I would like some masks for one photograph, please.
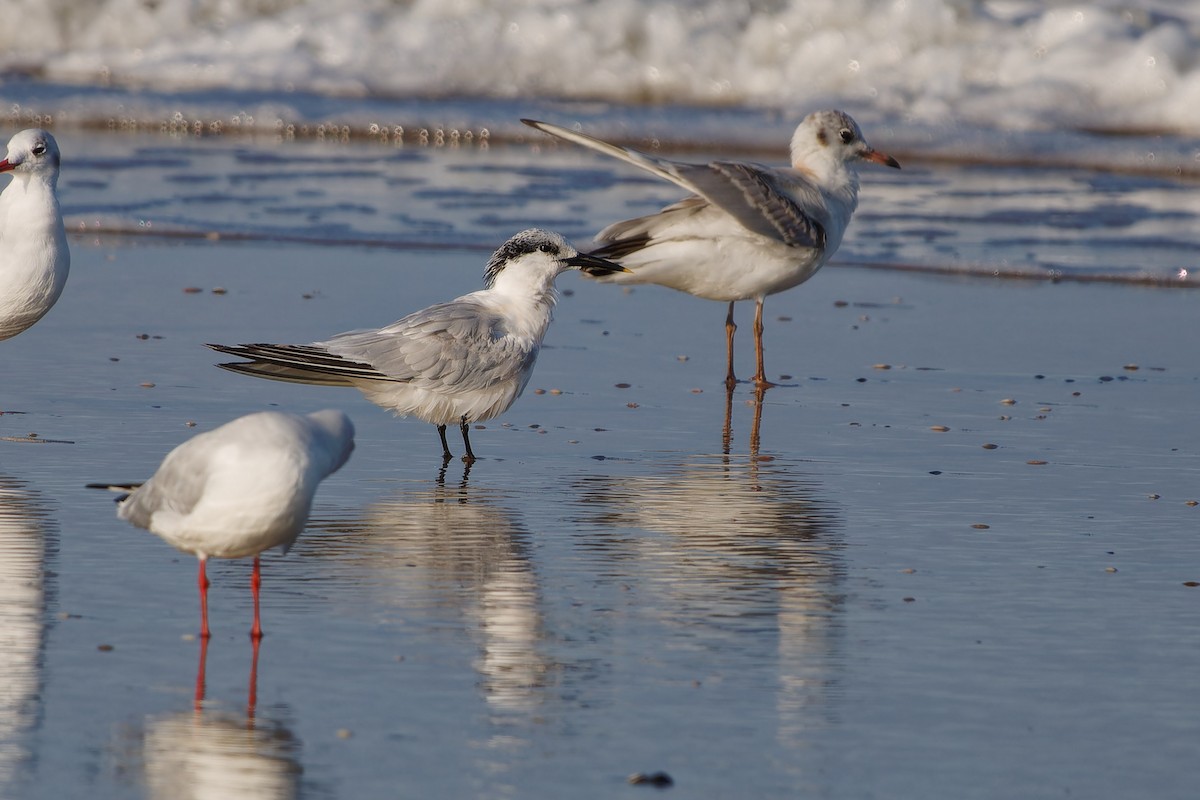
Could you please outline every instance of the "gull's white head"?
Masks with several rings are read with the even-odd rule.
[[[494,252],[485,269],[484,280],[486,288],[493,288],[502,277],[518,277],[528,283],[552,281],[558,274],[569,269],[578,269],[592,276],[599,276],[628,270],[618,264],[596,256],[581,254],[558,233],[537,229],[528,229],[515,235]]]
[[[327,439],[329,462],[328,474],[332,474],[345,464],[355,447],[354,439],[355,431],[352,422],[346,414],[338,410],[327,409],[307,414],[309,419]]]
[[[60,162],[60,152],[54,137],[47,131],[40,129],[26,129],[15,134],[8,143],[6,156],[0,163],[0,172],[12,172],[15,177],[42,175],[53,181],[57,178]]]
[[[866,160],[899,169],[900,165],[895,159],[870,147],[865,140],[857,123],[846,113],[835,110],[813,112],[807,116],[795,130],[791,144],[791,158],[794,167],[821,175],[826,173],[829,167],[836,167],[858,160]],[[823,170],[820,165],[827,165]]]

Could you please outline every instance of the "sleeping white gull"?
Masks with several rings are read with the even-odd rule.
[[[251,585],[254,604],[253,639],[263,636],[259,617],[260,553],[279,546],[285,553],[305,527],[318,484],[346,462],[354,447],[354,429],[347,415],[337,410],[324,410],[303,416],[271,411],[249,414],[194,437],[172,450],[152,477],[141,484],[89,484],[89,488],[104,488],[125,493],[118,501],[118,516],[136,526],[150,530],[180,550],[196,555],[199,561],[198,581],[201,601],[201,637],[209,638],[206,559],[254,557]]]

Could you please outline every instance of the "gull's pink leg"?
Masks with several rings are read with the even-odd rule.
[[[259,655],[259,649],[261,641],[261,636],[257,637],[252,637],[252,661],[249,679],[247,707],[247,715],[249,720],[253,720],[255,714],[257,695],[257,675]]]
[[[259,605],[259,599],[261,583],[260,560],[257,555],[254,560],[251,581],[254,611],[253,624],[250,634],[252,639],[256,641],[260,639],[263,635],[260,622]]]
[[[765,379],[765,374],[762,337],[764,328],[762,317],[764,300],[758,298],[754,325],[754,329],[757,371],[753,381],[759,389],[766,389],[777,385]]]
[[[210,583],[206,575],[206,557],[199,557],[199,564],[198,583],[200,595],[202,624],[200,635],[202,639],[207,640],[211,635],[208,622],[207,593]]]
[[[765,389],[763,386],[755,389],[755,403],[752,426],[749,441],[751,457],[757,459],[760,447],[760,433],[763,409]]]
[[[737,327],[734,321],[734,303],[732,300],[729,304],[726,322],[727,346],[727,374],[725,382],[727,389],[732,390],[736,384],[736,378],[734,372],[734,351],[733,349],[734,337]]]
[[[722,433],[722,451],[727,457],[730,453],[732,438],[732,404],[734,389],[732,385],[727,385],[725,405],[724,423]]]
[[[209,641],[209,637],[201,637],[200,642],[200,648],[199,663],[195,685],[194,704],[195,711],[200,712],[202,708],[205,697],[206,677],[206,657]]]

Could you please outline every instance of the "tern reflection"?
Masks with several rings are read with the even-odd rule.
[[[30,737],[40,721],[41,665],[46,635],[47,579],[47,560],[57,544],[57,527],[42,498],[19,479],[0,475],[0,796],[9,796],[6,790],[20,782],[31,755]]]
[[[337,559],[336,569],[349,570],[374,591],[403,608],[427,607],[450,611],[465,621],[480,653],[475,663],[487,702],[493,711],[522,711],[534,706],[553,666],[539,650],[544,634],[538,580],[530,561],[530,534],[520,526],[501,493],[467,488],[465,476],[457,487],[439,480],[436,486],[414,488],[367,507],[359,518],[331,522],[317,521],[315,527],[332,531],[344,529],[350,535],[343,537],[315,536],[301,542],[314,556]]]

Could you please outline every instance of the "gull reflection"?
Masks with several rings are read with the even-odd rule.
[[[835,513],[818,498],[816,484],[794,473],[792,465],[776,458],[728,455],[691,455],[680,461],[654,465],[654,474],[629,476],[601,475],[583,479],[577,488],[588,521],[610,527],[634,528],[669,535],[664,537],[622,538],[622,544],[642,559],[659,559],[690,570],[686,575],[709,573],[722,581],[709,585],[712,591],[752,590],[751,597],[773,596],[779,587],[810,587],[818,598],[838,581],[840,541],[832,534],[838,523]],[[655,578],[670,588],[682,576],[675,570],[657,572]]]
[[[40,719],[41,662],[46,633],[47,560],[57,541],[57,528],[43,500],[21,480],[0,474],[0,795],[7,796],[6,787],[12,788],[22,777],[31,755],[30,738]]]
[[[764,401],[765,397],[765,388],[754,389],[754,399],[751,403],[753,412],[749,441],[749,452],[751,456],[758,456],[761,443],[761,427]],[[722,452],[728,456],[731,452],[733,437],[733,405],[734,387],[726,388],[724,412],[724,423],[722,431]]]
[[[143,743],[146,788],[150,797],[177,800],[233,800],[237,799],[274,800],[297,797],[300,785],[299,744],[288,729],[272,721],[257,720],[251,725],[239,714],[205,711],[179,713],[147,720]]]
[[[716,652],[737,652],[738,669],[769,668],[777,672],[778,733],[789,741],[827,718],[835,676],[831,668],[842,646],[837,615],[841,607],[842,565],[838,515],[821,497],[818,484],[791,463],[755,452],[747,455],[694,455],[651,465],[652,474],[596,475],[580,480],[575,487],[583,513],[581,522],[595,524],[602,535],[588,542],[607,557],[621,576],[645,594],[641,604],[653,610],[669,636],[678,631],[692,643],[703,641]],[[757,427],[761,420],[761,398],[756,404],[753,442],[757,452]]]
[[[239,800],[284,800],[298,796],[301,784],[300,747],[298,740],[282,722],[256,714],[257,670],[259,642],[253,642],[246,713],[209,708],[205,694],[208,639],[200,639],[194,710],[153,717],[146,719],[142,733],[141,754],[145,786],[150,797],[177,800]]]
[[[315,536],[300,544],[314,556],[337,559],[332,569],[350,570],[362,582],[400,607],[448,610],[464,621],[480,652],[473,666],[479,672],[486,701],[495,712],[524,711],[534,706],[553,666],[539,650],[544,634],[538,581],[530,561],[530,537],[496,491],[467,489],[465,472],[459,485],[446,485],[444,473],[434,486],[406,490],[366,508],[359,517],[331,522],[316,521],[314,527],[351,534],[344,536]]]

